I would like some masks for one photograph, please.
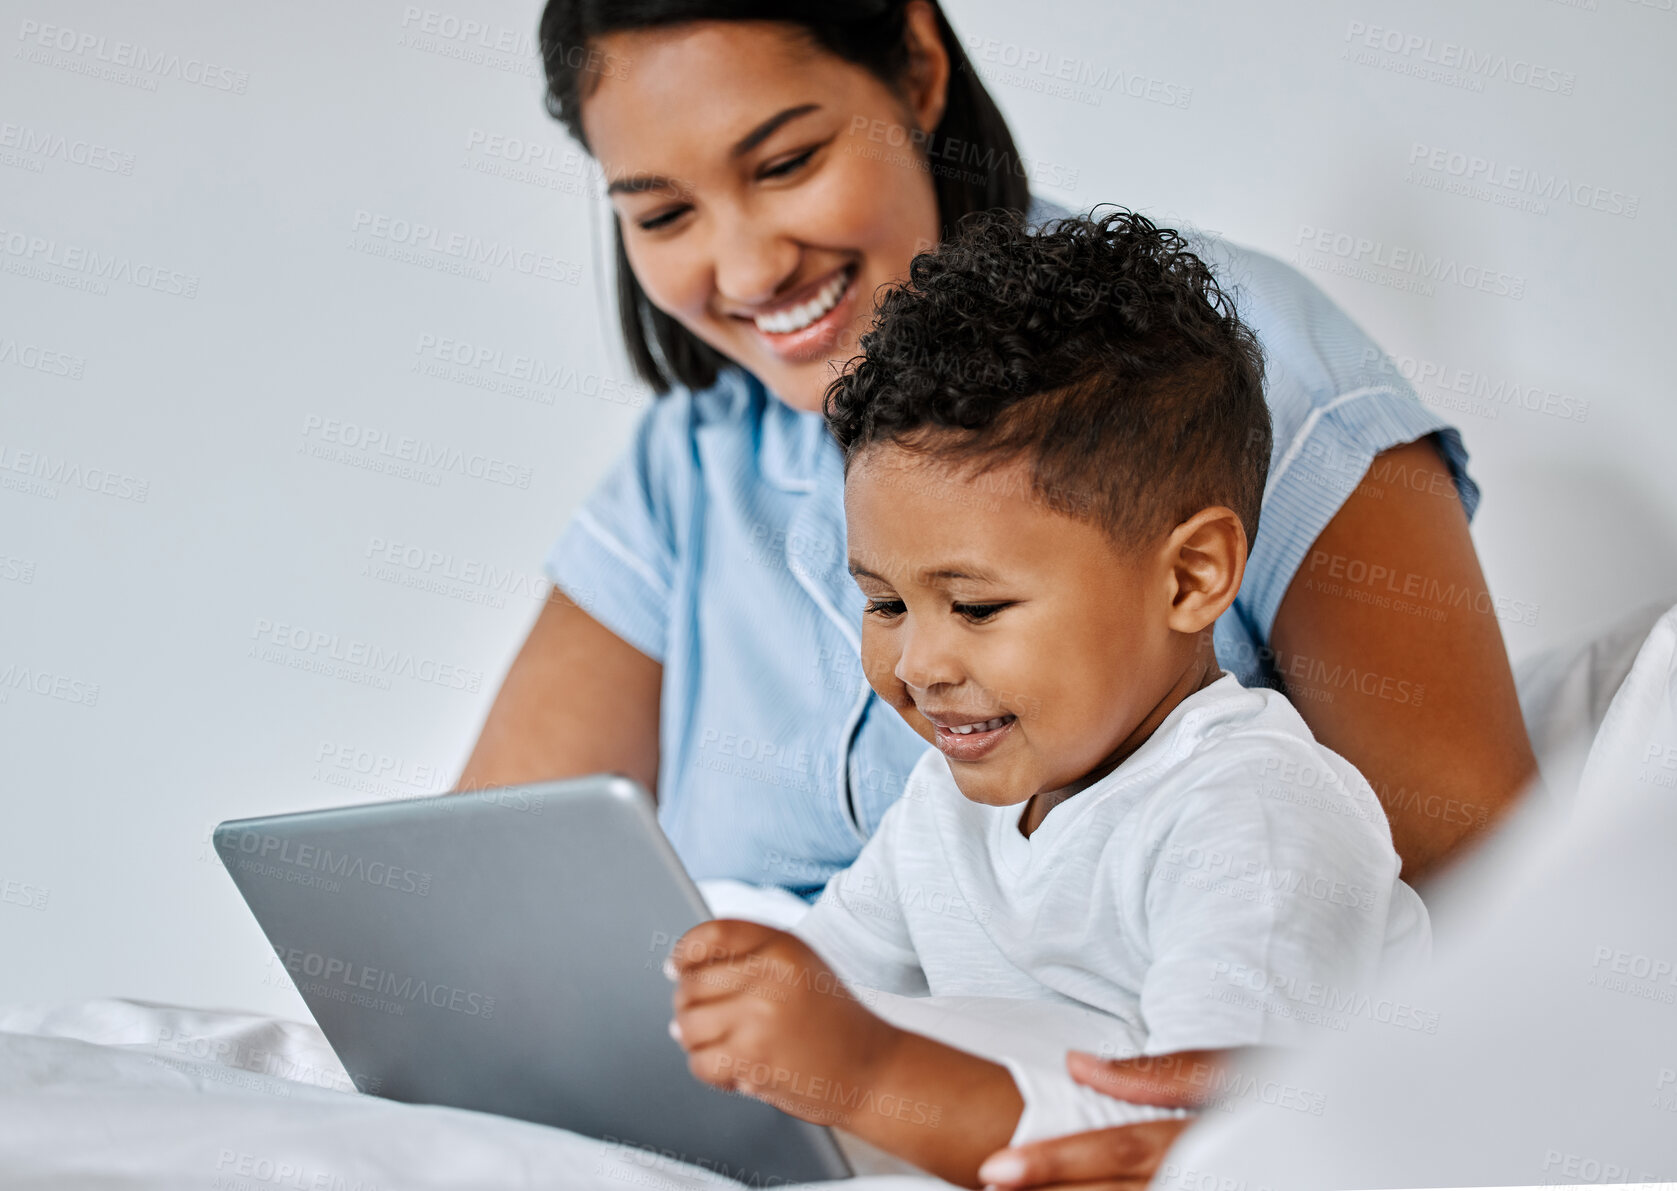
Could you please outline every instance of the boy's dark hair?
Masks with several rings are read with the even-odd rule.
[[[1033,492],[1053,509],[1097,523],[1123,546],[1150,541],[1203,508],[1224,504],[1240,516],[1250,543],[1256,533],[1271,444],[1261,349],[1204,263],[1177,233],[1121,208],[1053,222],[1034,234],[1014,212],[984,212],[968,218],[950,241],[913,259],[907,284],[887,291],[857,356],[826,392],[826,417],[850,464],[862,449],[882,441],[972,464],[976,471],[1024,457],[1031,461]]]

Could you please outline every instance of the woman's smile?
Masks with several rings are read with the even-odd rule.
[[[827,358],[840,348],[857,315],[857,265],[852,262],[799,289],[787,297],[748,314],[735,314],[736,318],[751,324],[760,348],[787,363],[806,363]]]

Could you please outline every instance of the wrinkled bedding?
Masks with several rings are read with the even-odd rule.
[[[259,1191],[264,1188],[376,1191],[396,1187],[427,1191],[477,1187],[658,1188],[664,1191],[732,1184],[707,1171],[621,1143],[604,1143],[561,1130],[470,1111],[406,1104],[358,1094],[317,1026],[259,1016],[106,999],[49,1010],[0,1009],[0,1185],[9,1188],[211,1188],[220,1191]],[[1119,1053],[1137,1050],[1102,1015],[1066,1006],[983,998],[907,998],[870,993],[869,1004],[890,1021],[998,1061],[1057,1067],[1071,1047]],[[881,1190],[946,1186],[841,1134],[854,1170],[867,1177],[848,1185]],[[1136,1120],[1164,1114],[1137,1105]]]
[[[736,1185],[703,1170],[625,1145],[591,1140],[566,1131],[475,1112],[399,1103],[357,1093],[315,1026],[243,1015],[103,999],[45,1013],[17,1010],[0,1013],[0,1184],[13,1191],[35,1188],[171,1188],[216,1191],[369,1191],[555,1187],[620,1191],[628,1186],[677,1191]],[[860,1180],[852,1185],[884,1191],[944,1187],[938,1180],[911,1176]]]

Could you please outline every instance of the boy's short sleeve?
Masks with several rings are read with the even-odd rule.
[[[1153,859],[1148,866],[1144,899],[1149,962],[1139,1001],[1150,1053],[1295,1043],[1326,1021],[1331,1006],[1369,988],[1379,976],[1393,928],[1426,932],[1425,922],[1410,923],[1406,898],[1419,902],[1397,879],[1399,862],[1382,824],[1370,821],[1379,811],[1372,794],[1356,799],[1329,789],[1294,790],[1261,778],[1255,763],[1225,763],[1144,833]]]
[[[692,482],[696,467],[692,445],[690,395],[681,390],[659,399],[644,415],[629,446],[581,506],[547,555],[545,569],[548,578],[605,627],[653,660],[664,662],[678,570],[677,561],[682,528],[690,511]]]

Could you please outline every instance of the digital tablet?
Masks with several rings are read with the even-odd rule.
[[[318,1024],[360,1090],[387,1098],[490,1112],[649,1149],[755,1185],[845,1177],[851,1173],[831,1133],[750,1098],[716,1090],[696,1080],[668,1030],[673,989],[660,968],[675,939],[711,915],[657,823],[652,801],[641,787],[620,776],[589,778],[225,822],[214,833],[216,850]]]

